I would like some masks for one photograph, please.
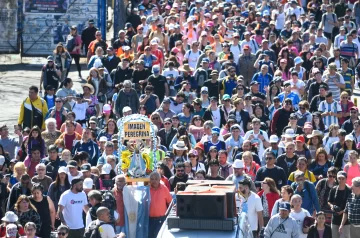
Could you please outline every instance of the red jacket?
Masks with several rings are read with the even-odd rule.
[[[268,213],[271,218],[271,213],[274,205],[277,199],[278,200],[280,197],[278,193],[271,192],[267,194],[266,193],[266,197],[268,204],[268,211],[269,209]],[[262,190],[258,192],[259,197],[262,198],[262,197],[264,191]]]
[[[162,175],[161,180],[168,189],[170,192],[171,190],[171,189],[169,181],[164,175]]]

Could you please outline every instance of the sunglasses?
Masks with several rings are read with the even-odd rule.
[[[193,158],[197,156],[194,155],[190,155],[187,157]]]
[[[237,90],[244,90],[244,88],[237,88]]]
[[[284,104],[286,105],[292,105],[292,103],[288,102],[286,103]]]
[[[160,118],[158,117],[153,117],[152,120],[158,120]]]
[[[68,233],[62,232],[58,232],[57,234],[61,236],[64,236]]]
[[[199,118],[197,118],[193,120],[197,121],[201,121],[201,119]]]
[[[265,160],[271,160],[273,158],[271,157],[265,157]]]
[[[305,107],[299,107],[299,109],[304,110],[305,110]]]
[[[176,170],[176,172],[184,172],[184,170]]]
[[[63,101],[54,101],[57,103],[61,103]]]

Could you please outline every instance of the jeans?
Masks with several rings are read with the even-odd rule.
[[[346,225],[343,227],[343,231],[342,234],[339,234],[338,229],[339,231],[339,225],[337,225],[331,224],[332,238],[350,238],[350,225]]]
[[[76,54],[71,54],[72,59],[74,60],[76,65],[79,76],[81,75],[81,71],[80,60],[80,55]],[[66,76],[67,76],[70,71],[72,61],[71,60],[70,65],[67,71]]]
[[[166,218],[167,217],[163,216],[161,217],[149,217],[149,234],[148,238],[156,238],[160,230],[162,225]]]

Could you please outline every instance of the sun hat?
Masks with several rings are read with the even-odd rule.
[[[6,226],[6,237],[16,237],[18,233],[18,226],[15,224],[9,224],[7,225]]]
[[[297,56],[294,60],[294,64],[296,65],[302,63],[303,63],[303,62],[302,58],[298,56],[298,58]]]
[[[179,67],[179,71],[186,72],[190,72],[195,70],[188,65],[190,64],[184,64],[184,65]]]
[[[175,145],[173,145],[173,148],[177,150],[187,150],[188,148],[185,144],[185,142],[183,141],[177,141]]]
[[[90,89],[90,94],[94,94],[94,88],[91,84],[87,83],[85,84],[84,85],[83,83],[82,88],[86,87]]]
[[[233,168],[239,169],[244,168],[244,164],[243,160],[236,159],[232,165]]]
[[[316,136],[318,136],[323,137],[323,133],[321,131],[317,130],[313,130],[312,133],[313,134],[307,135],[307,138],[312,138]]]
[[[6,222],[13,223],[18,221],[18,217],[14,212],[10,211],[6,212],[4,217],[1,220]]]
[[[289,128],[288,130],[287,128],[285,132],[282,136],[282,137],[287,138],[293,138],[297,136],[297,134],[295,134],[293,129]]]

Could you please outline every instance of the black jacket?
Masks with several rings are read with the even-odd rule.
[[[334,168],[335,166],[338,170],[338,171],[342,169],[343,159],[345,155],[346,151],[346,149],[345,151],[342,147],[338,152],[334,160]]]
[[[11,188],[7,204],[6,209],[8,211],[12,209],[20,195],[24,195],[29,196],[31,195],[30,189],[28,188],[27,188],[25,193],[22,193],[22,189],[21,182],[18,182]]]
[[[320,238],[320,237],[317,230],[316,224],[315,224],[311,226],[309,230],[307,238]],[[331,229],[329,225],[325,224],[325,228],[324,232],[323,237],[330,238],[332,238],[332,233]]]
[[[280,167],[284,170],[287,177],[289,176],[291,172],[293,172],[297,170],[296,166],[297,162],[298,156],[295,154],[293,158],[294,159],[292,164],[291,165],[289,169],[287,163],[285,159],[287,158],[286,153],[285,153],[281,155],[276,159],[276,165]]]
[[[86,48],[87,48],[90,43],[94,40],[96,39],[95,34],[98,29],[95,27],[88,27],[83,30],[81,35],[81,39]]]
[[[59,167],[63,166],[66,167],[67,165],[66,161],[62,160],[58,157],[57,158],[55,161],[51,161],[48,156],[42,160],[41,159],[41,163],[44,163],[46,166],[46,175],[50,177],[55,181],[56,177],[57,176]]]
[[[166,138],[166,133],[165,128],[160,129],[157,134],[160,138],[161,142],[161,145],[166,146],[164,147],[169,148],[170,145],[173,138],[176,134],[177,133],[177,129],[176,129],[172,127],[169,134],[167,141]]]
[[[204,114],[203,119],[206,121],[211,120],[209,121],[213,121],[212,114],[212,113],[211,109],[207,108],[209,109],[206,109]],[[220,122],[221,120],[220,125],[221,123],[220,128],[226,124],[225,115],[224,111],[222,109],[218,109],[220,110],[220,118],[221,116]]]
[[[114,55],[112,59],[110,60],[108,55],[106,55],[106,56],[102,58],[102,62],[104,67],[109,71],[107,72],[112,72],[112,70],[116,68],[120,62],[120,58],[115,55]]]
[[[189,179],[187,173],[184,177],[180,178],[175,175],[171,177],[170,177],[169,181],[171,189],[171,191],[174,191],[174,187],[175,189],[176,185],[178,182],[182,182],[186,183],[188,179]]]
[[[133,73],[133,69],[129,68],[123,69],[119,65],[116,69],[112,70],[110,75],[112,79],[114,85],[121,83],[122,83],[126,80],[131,80],[132,78]]]
[[[242,110],[240,111],[241,121],[239,121],[236,122],[240,125],[241,122],[243,123],[243,129],[246,134],[247,130],[247,126],[250,121],[250,117],[248,112],[244,110]],[[235,109],[234,109],[230,111],[228,117],[232,116],[236,118],[236,114]]]

